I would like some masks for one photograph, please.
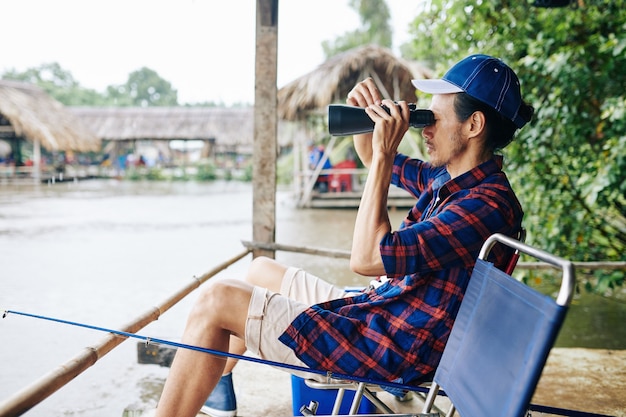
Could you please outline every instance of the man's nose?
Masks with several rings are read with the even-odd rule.
[[[428,139],[432,138],[432,129],[430,124],[429,126],[425,126],[422,130],[421,134],[424,139]]]

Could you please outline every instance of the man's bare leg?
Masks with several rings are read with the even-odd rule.
[[[182,339],[182,343],[222,351],[228,351],[231,334],[243,338],[252,286],[239,280],[229,281],[217,281],[202,293],[191,312]],[[184,349],[179,349],[172,364],[156,413],[160,417],[195,417],[209,394],[216,385],[223,372],[226,361],[223,357],[216,356]]]
[[[248,309],[253,285],[263,286],[278,293],[286,267],[268,258],[257,258],[252,262],[245,282],[236,280],[215,281],[201,294],[190,313],[181,343],[239,354],[245,353],[244,335]],[[179,349],[175,357],[158,406],[156,417],[174,416],[181,417],[196,415],[222,375],[231,372],[237,361],[216,356],[184,349]]]

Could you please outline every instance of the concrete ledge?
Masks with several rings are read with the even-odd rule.
[[[626,417],[626,350],[614,350],[571,348],[554,348],[549,357],[532,402],[541,405],[620,417]],[[291,376],[283,370],[256,363],[240,361],[233,374],[238,404],[238,416],[261,416],[288,417],[292,416]],[[421,402],[418,397],[408,402],[397,402],[390,394],[383,392],[377,395],[399,413],[415,413],[421,411]],[[128,414],[128,417],[138,415],[145,417],[153,415],[152,410],[137,414]],[[548,416],[545,414],[533,413],[533,417]]]

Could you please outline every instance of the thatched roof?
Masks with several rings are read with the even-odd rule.
[[[205,140],[216,138],[234,144],[240,142],[251,142],[253,133],[253,108],[179,107],[74,107],[70,110],[84,122],[99,137],[104,140]]]
[[[0,80],[0,112],[9,122],[17,137],[22,137],[30,141],[39,141],[43,147],[50,151],[76,151],[81,152],[96,151],[100,150],[100,140],[94,133],[85,127],[78,118],[64,107],[61,103],[52,98],[36,85],[6,80]]]
[[[278,114],[280,118],[287,120],[297,120],[305,118],[308,113],[314,111],[323,111],[330,103],[344,103],[348,93],[358,82],[370,76],[374,79],[384,95],[395,100],[405,100],[409,102],[416,102],[415,90],[410,81],[415,78],[432,78],[430,70],[413,63],[409,63],[395,56],[390,50],[374,45],[365,45],[339,54],[329,59],[314,70],[287,84],[278,91]]]
[[[254,107],[232,108],[210,107],[123,107],[116,108],[84,107],[73,107],[69,109],[101,139],[111,141],[146,140],[204,140],[215,139],[217,144],[244,149],[252,147],[254,133]],[[290,128],[279,125],[279,144],[284,145],[292,141],[289,136],[294,135],[293,131],[281,134]]]

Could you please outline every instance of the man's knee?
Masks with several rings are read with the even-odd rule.
[[[211,282],[200,294],[193,307],[189,318],[189,322],[199,326],[215,326],[235,332],[241,332],[246,318],[252,292],[252,287],[240,280],[228,280],[224,279]]]
[[[234,285],[228,280],[217,280],[212,282],[201,291],[194,305],[193,310],[194,313],[206,317],[223,312],[230,304],[229,300],[232,300],[231,294],[235,289]]]
[[[259,275],[263,275],[267,270],[271,268],[273,263],[276,263],[276,261],[268,257],[264,256],[260,256],[253,259],[250,264],[247,275],[247,280],[250,280],[251,277],[254,277]]]
[[[275,292],[279,292],[284,274],[287,268],[278,262],[270,258],[261,256],[254,259],[251,263],[246,276],[246,281],[254,285],[270,289]]]

